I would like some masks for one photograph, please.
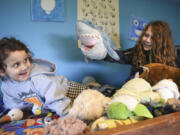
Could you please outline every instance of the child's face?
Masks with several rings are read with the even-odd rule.
[[[6,75],[12,79],[16,81],[24,81],[28,79],[30,74],[31,66],[31,64],[29,60],[28,54],[23,50],[21,51],[10,52],[8,57],[5,59],[4,64],[6,65],[4,75]]]
[[[145,51],[148,51],[152,49],[152,45],[153,41],[152,42],[153,34],[151,28],[151,26],[150,26],[145,33],[142,38],[143,47]]]

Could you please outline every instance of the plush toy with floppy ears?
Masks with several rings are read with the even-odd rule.
[[[180,88],[180,68],[173,67],[158,63],[151,63],[153,64],[148,64],[144,66],[143,67],[144,71],[143,72],[140,76],[140,78],[142,78],[149,82],[152,86],[154,85],[161,80],[166,79],[172,79]]]

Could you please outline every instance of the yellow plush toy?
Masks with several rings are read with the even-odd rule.
[[[121,120],[109,119],[108,118],[103,116],[104,117],[101,117],[93,122],[91,126],[90,127],[91,131],[95,131],[99,130],[108,129],[115,128],[122,125],[128,125],[136,123],[145,119],[142,117],[131,117],[125,120]]]
[[[127,104],[128,109],[132,111],[136,106],[139,103],[147,103],[154,102],[156,103],[160,101],[161,99],[160,95],[156,92],[153,92],[151,85],[145,80],[141,78],[135,78],[128,81],[128,82],[123,85],[121,89],[117,90],[118,91],[114,94],[112,99],[110,103],[111,104],[115,102],[120,102],[125,104],[126,106]]]

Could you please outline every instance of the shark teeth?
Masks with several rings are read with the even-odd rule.
[[[86,37],[99,38],[99,35],[95,34],[82,34],[81,33],[80,38],[82,37]]]
[[[83,45],[87,46],[96,45],[99,39],[100,39],[99,36],[100,35],[94,34],[81,34],[79,37],[79,39]]]
[[[85,45],[93,45],[97,44],[98,38],[94,37],[82,36],[79,38],[81,42]]]

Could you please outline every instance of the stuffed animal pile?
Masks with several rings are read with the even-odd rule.
[[[148,82],[141,78],[135,78],[125,83],[127,84],[123,85],[121,89],[117,90],[117,91],[112,98],[113,99],[109,102],[109,106],[107,108],[107,114],[109,118],[114,119],[126,119],[133,115],[133,113],[137,115],[135,116],[143,116],[149,118],[153,118],[153,116],[149,113],[147,108],[143,105],[143,104],[148,103],[153,104],[159,103],[161,101],[161,97],[160,96],[157,92],[153,92],[152,89],[152,88]],[[140,103],[144,103],[142,104]],[[120,109],[117,109],[118,108]],[[141,111],[138,111],[139,110]]]
[[[123,85],[121,89],[117,90],[115,94],[111,98],[107,98],[98,91],[94,90],[87,90],[82,92],[75,100],[73,106],[70,111],[69,116],[83,120],[91,121],[95,120],[91,127],[91,131],[115,127],[118,125],[128,124],[135,123],[144,119],[148,118],[152,118],[154,117],[151,112],[144,104],[149,104],[154,107],[161,105],[162,106],[166,104],[167,100],[171,98],[178,99],[179,97],[179,93],[177,85],[171,80],[165,79],[161,81],[152,87],[147,81],[141,78],[134,78]],[[164,93],[160,92],[165,88]]]
[[[117,90],[115,94],[111,97],[107,97],[97,90],[92,89],[84,90],[74,101],[72,107],[69,112],[68,116],[72,118],[64,118],[66,119],[61,118],[60,122],[52,122],[45,127],[45,132],[46,134],[50,133],[54,134],[55,132],[59,133],[62,129],[61,133],[68,132],[69,135],[72,130],[75,134],[74,130],[83,133],[86,131],[87,124],[91,123],[89,126],[91,131],[95,131],[105,129],[114,128],[118,126],[131,124],[136,123],[145,119],[149,118],[153,118],[154,116],[147,106],[144,104],[149,104],[154,107],[158,106],[160,103],[162,107],[167,104],[175,105],[176,109],[180,108],[180,103],[178,99],[179,97],[179,92],[176,83],[169,79],[164,79],[160,81],[153,86],[148,82],[144,79],[140,78],[135,78],[130,80],[121,87],[121,89]],[[75,123],[80,120],[86,122],[81,126]],[[55,130],[60,128],[61,126],[60,130]],[[70,128],[71,130],[66,131]],[[81,127],[81,129],[78,128]]]
[[[72,119],[78,119],[83,121],[87,121],[91,123],[90,125],[91,131],[113,128],[118,126],[130,124],[135,123],[148,118],[152,118],[155,116],[147,104],[154,108],[158,108],[160,106],[161,109],[168,105],[172,106],[172,108],[176,110],[180,110],[180,100],[178,100],[180,95],[178,88],[177,83],[179,83],[178,76],[179,69],[167,66],[160,64],[152,64],[145,66],[146,70],[139,76],[143,78],[136,78],[132,79],[127,82],[118,90],[115,93],[112,97],[107,97],[101,93],[101,91],[90,89],[84,91],[75,99],[71,108],[68,115],[71,117],[70,121],[74,121]],[[55,130],[51,130],[63,123],[65,124],[68,120],[63,118],[62,122],[57,122],[53,125],[49,124],[51,125],[45,130],[49,133]],[[87,83],[91,86],[100,87],[101,85],[92,80]],[[67,127],[71,127],[72,122],[68,122],[68,125],[63,126],[62,132],[66,131]],[[168,74],[168,75],[161,74],[160,69]],[[173,79],[167,79],[171,77]],[[74,127],[75,129],[78,127]],[[84,132],[84,130],[81,131]]]

